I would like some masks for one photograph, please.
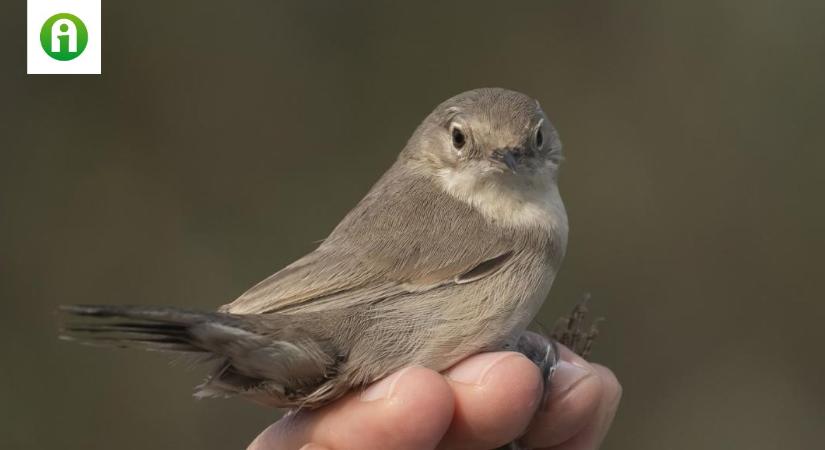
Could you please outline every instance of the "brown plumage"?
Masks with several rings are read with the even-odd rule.
[[[555,182],[562,149],[556,132],[535,101],[522,94],[502,89],[478,89],[461,94],[442,103],[421,123],[394,164],[317,249],[264,280],[215,313],[188,312],[175,309],[115,306],[67,306],[68,313],[100,320],[67,327],[69,335],[101,342],[194,354],[218,361],[218,368],[198,390],[200,396],[240,395],[279,407],[317,407],[334,400],[352,388],[365,385],[407,365],[419,364],[439,371],[474,353],[513,347],[541,305],[561,264],[567,241],[567,217]]]

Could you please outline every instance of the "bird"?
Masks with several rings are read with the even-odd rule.
[[[538,101],[524,94],[503,88],[482,88],[463,92],[439,104],[416,128],[392,165],[317,248],[250,288],[233,301],[209,313],[166,306],[70,305],[61,308],[70,319],[62,330],[62,338],[96,344],[170,352],[215,365],[205,381],[196,388],[196,397],[237,396],[278,408],[318,408],[411,364],[442,372],[468,356],[485,351],[514,350],[526,354],[547,374],[558,359],[554,345],[528,335],[525,331],[546,299],[564,258],[568,237],[568,218],[558,187],[558,174],[563,158],[560,137]]]

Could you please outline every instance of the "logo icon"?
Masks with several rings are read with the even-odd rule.
[[[86,47],[89,39],[87,29],[83,21],[76,16],[68,13],[60,13],[52,16],[43,24],[40,34],[40,42],[43,49],[47,55],[56,60],[61,61],[68,61],[76,58],[82,54]]]

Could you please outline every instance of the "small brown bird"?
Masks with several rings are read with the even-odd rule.
[[[217,370],[196,390],[199,397],[238,395],[278,407],[319,407],[355,388],[367,385],[403,367],[416,364],[440,371],[477,352],[506,349],[521,350],[548,372],[556,360],[553,346],[524,334],[549,291],[564,256],[568,233],[566,212],[557,187],[557,175],[563,152],[558,134],[536,101],[522,94],[494,87],[463,92],[439,105],[417,128],[394,164],[317,249],[269,277],[215,312],[197,312],[164,307],[116,306],[67,306],[65,312],[92,320],[66,326],[66,338],[184,353],[218,362]]]

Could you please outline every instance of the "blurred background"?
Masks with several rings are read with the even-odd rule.
[[[639,1],[427,2],[248,1],[106,2],[103,9],[103,76],[25,76],[25,2],[3,4],[1,37],[5,56],[0,72],[0,363],[0,447],[7,449],[241,449],[279,413],[238,400],[198,402],[189,395],[204,373],[173,366],[159,354],[86,348],[57,341],[55,307],[67,303],[172,304],[190,308],[213,309],[315,246],[392,162],[416,125],[438,103],[464,89],[500,85],[536,96],[560,131],[567,155],[561,182],[571,221],[569,254],[539,321],[550,325],[589,291],[593,313],[608,318],[592,359],[612,367],[624,385],[624,400],[605,449],[813,449],[825,443],[825,281],[825,175],[825,3],[814,0]]]

